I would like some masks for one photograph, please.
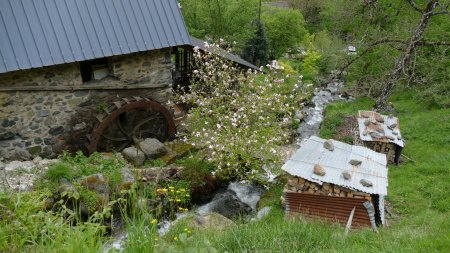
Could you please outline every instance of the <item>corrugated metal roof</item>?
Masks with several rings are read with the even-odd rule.
[[[205,41],[202,40],[191,36],[192,46],[194,47],[198,47],[200,50],[208,52],[219,55],[219,56],[237,63],[244,66],[255,69],[259,70],[259,68],[258,67],[243,59],[236,55],[232,54],[225,50],[219,47],[211,47],[213,46],[207,47],[205,45]]]
[[[387,179],[388,170],[386,166],[387,163],[385,154],[378,153],[364,147],[351,145],[333,140],[329,140],[334,144],[334,151],[330,151],[324,148],[324,143],[326,140],[313,136],[305,142],[301,148],[297,150],[293,156],[283,165],[282,169],[292,175],[301,177],[307,180],[321,184],[326,182],[372,194],[376,194],[387,195],[388,177]],[[325,169],[326,173],[323,177],[313,173],[314,164],[319,164]],[[361,179],[369,180],[374,185],[371,187],[366,187],[361,184]],[[345,170],[351,174],[351,180],[345,180],[342,174]],[[350,164],[350,160],[358,160],[362,162],[359,166],[354,166]]]
[[[192,44],[176,0],[0,0],[0,73],[19,70],[92,59],[116,55],[120,55],[175,46]]]
[[[389,143],[390,142],[402,147],[404,146],[404,141],[401,135],[400,131],[399,122],[398,118],[391,116],[382,115],[376,112],[372,111],[358,111],[358,122],[360,139],[364,141],[373,141]],[[375,132],[374,136],[370,133]],[[375,136],[379,136],[379,138],[374,137]]]
[[[355,206],[355,212],[352,221],[352,226],[370,226],[371,224],[367,210],[362,204],[368,200],[343,197],[318,195],[303,193],[289,192],[285,192],[286,206],[286,210],[288,217],[295,217],[295,213],[301,213],[307,215],[325,218],[331,220],[336,221],[343,225],[347,223],[350,213]]]

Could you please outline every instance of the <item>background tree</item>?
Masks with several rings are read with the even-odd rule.
[[[431,105],[446,107],[450,106],[448,77],[449,55],[449,39],[450,22],[447,10],[449,1],[424,1],[396,0],[392,1],[382,0],[360,1],[338,0],[334,1],[326,1],[320,13],[321,24],[320,29],[327,29],[332,35],[341,39],[344,44],[357,46],[357,55],[347,55],[341,65],[341,74],[346,73],[345,78],[350,89],[354,92],[365,94],[379,99],[376,107],[385,107],[390,94],[395,87],[420,90],[418,98],[427,102]]]
[[[229,42],[237,41],[236,49],[241,49],[244,45],[254,34],[254,30],[252,22],[258,15],[258,0],[179,0],[184,18],[191,35],[203,39],[209,38],[217,42],[221,38]]]
[[[307,31],[304,26],[305,23],[303,17],[300,12],[292,9],[274,8],[268,8],[263,11],[261,18],[265,25],[270,47],[269,52],[269,57],[272,59],[276,59],[280,57],[290,49],[295,47],[303,38],[306,35]]]
[[[265,31],[264,25],[258,20],[255,21],[256,27],[256,31],[254,37],[251,38],[244,49],[242,55],[244,59],[252,63],[257,66],[265,65],[268,61],[268,42]]]
[[[402,54],[397,60],[394,68],[388,77],[384,87],[375,104],[375,109],[380,110],[384,110],[388,109],[388,98],[393,94],[394,87],[401,77],[401,75],[409,69],[413,72],[415,67],[412,62],[416,48],[422,44],[427,44],[423,36],[431,18],[436,15],[443,14],[448,14],[448,5],[444,7],[440,5],[439,0],[430,0],[423,9],[412,0],[407,0],[413,9],[421,14],[421,18],[418,24],[412,33],[410,39],[404,44],[406,45]]]

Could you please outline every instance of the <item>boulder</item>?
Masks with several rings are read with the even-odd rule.
[[[352,165],[355,166],[361,165],[362,163],[362,161],[354,159],[352,159],[348,162]]]
[[[365,179],[361,179],[360,182],[364,187],[372,187],[373,185],[374,184],[370,181]]]
[[[16,149],[15,153],[15,157],[17,160],[26,161],[30,160],[32,157],[32,156],[27,150],[21,149]]]
[[[334,145],[332,141],[330,140],[326,140],[328,141],[325,141],[323,145],[325,149],[329,150],[330,151],[334,151]]]
[[[138,144],[140,148],[147,158],[158,158],[162,156],[168,152],[168,150],[165,145],[158,140],[154,138],[148,138]]]
[[[134,165],[139,166],[140,166],[144,163],[145,159],[145,154],[140,150],[132,146],[131,147],[125,148],[122,152],[123,157],[128,161]]]
[[[393,130],[395,127],[396,129],[397,123],[394,123],[390,125],[387,127],[391,130]]]
[[[343,173],[342,171],[342,176],[343,176],[345,180],[350,180],[352,176],[350,172],[348,171],[344,171]]]
[[[81,193],[80,209],[82,214],[87,217],[92,214],[96,211],[102,210],[105,205],[109,203],[109,195],[110,191],[108,183],[105,179],[103,174],[93,174],[85,177],[79,180],[79,183],[88,189],[97,193],[94,202],[90,199],[91,202],[83,202],[83,193]]]
[[[200,214],[206,214],[212,212],[218,213],[230,219],[240,217],[238,216],[246,215],[252,212],[252,208],[248,205],[244,203],[237,197],[236,193],[228,189],[226,192],[216,195],[211,202],[206,205],[199,208],[198,210]]]
[[[191,222],[193,226],[201,228],[205,228],[219,230],[223,230],[231,226],[235,225],[235,223],[231,220],[218,213],[213,212],[203,215],[198,215],[193,218],[192,222]]]
[[[182,169],[183,168],[179,167],[170,165],[167,167],[162,168],[156,167],[132,170],[137,174],[139,180],[143,181],[147,181],[162,180],[160,179],[166,180],[171,179],[178,178]]]
[[[269,206],[265,206],[267,207],[264,207],[258,211],[255,217],[250,220],[252,221],[256,221],[260,220],[269,214],[271,210],[271,207]]]
[[[93,174],[80,179],[79,183],[89,189],[97,192],[103,194],[109,194],[109,188],[108,183],[105,179],[103,175],[104,174],[99,173],[97,174]]]
[[[313,173],[320,176],[324,176],[326,173],[325,169],[320,165],[319,164],[315,164],[313,169]]]
[[[73,195],[76,191],[76,190],[73,186],[67,179],[63,178],[61,179],[60,180],[60,185],[58,189],[58,193],[61,194],[65,192],[66,193],[69,195]]]
[[[135,178],[133,174],[128,165],[124,166],[121,171],[122,180],[120,188],[123,189],[130,189],[132,185],[135,181]]]
[[[379,139],[384,137],[382,134],[376,131],[372,132],[371,131],[370,136],[373,138]]]

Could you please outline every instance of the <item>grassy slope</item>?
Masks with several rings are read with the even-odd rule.
[[[439,109],[429,110],[415,102],[411,93],[394,96],[392,100],[398,110],[403,135],[408,139],[404,153],[416,162],[405,162],[398,167],[391,166],[389,173],[389,200],[395,213],[389,227],[376,234],[368,230],[353,231],[348,237],[343,237],[343,229],[338,226],[332,226],[315,221],[288,222],[283,219],[283,211],[277,202],[283,186],[274,187],[271,192],[272,196],[266,203],[274,206],[271,215],[261,221],[241,225],[223,232],[205,231],[196,231],[184,242],[176,242],[171,250],[189,251],[188,249],[205,249],[210,246],[219,251],[240,252],[246,251],[251,252],[450,252],[450,200],[449,196],[450,176],[450,109]],[[359,109],[370,109],[373,104],[372,100],[363,98],[350,103],[334,103],[327,108],[324,126],[321,133],[323,137],[333,136],[333,128],[341,122],[338,118],[343,115],[355,113]]]

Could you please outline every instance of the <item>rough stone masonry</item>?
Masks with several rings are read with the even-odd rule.
[[[97,112],[103,107],[123,98],[134,96],[148,97],[165,105],[171,96],[172,77],[171,73],[173,65],[171,61],[171,49],[164,49],[112,57],[108,58],[109,76],[103,79],[83,83],[80,72],[79,63],[71,63],[26,70],[22,70],[0,74],[0,156],[8,160],[16,159],[27,160],[35,156],[48,157],[54,157],[63,150],[73,148],[73,143],[80,139],[82,135],[90,131]]]

